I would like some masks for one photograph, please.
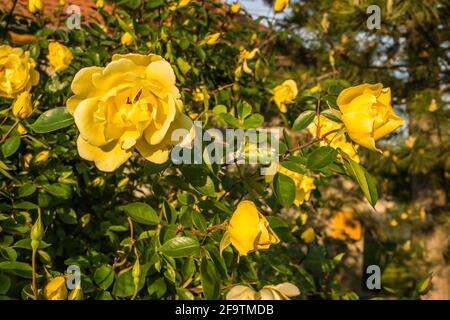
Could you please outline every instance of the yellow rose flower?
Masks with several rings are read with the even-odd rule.
[[[321,140],[320,144],[321,146],[328,145],[333,148],[339,149],[355,162],[359,163],[360,160],[357,152],[358,146],[348,141],[345,135],[341,130],[345,125],[333,121],[324,116],[320,115],[320,121],[316,116],[312,123],[308,127],[308,129],[313,136],[316,136],[317,132],[317,126],[320,125],[320,137],[327,135],[325,139],[326,141]],[[328,134],[330,131],[340,130],[336,132]]]
[[[289,0],[275,0],[274,5],[274,11],[278,13],[279,12],[281,12],[287,8],[289,4]]]
[[[70,65],[73,59],[73,55],[70,49],[63,45],[57,42],[51,42],[48,48],[49,52],[47,56],[52,70],[55,72],[59,72],[67,69]]]
[[[294,181],[296,189],[296,196],[294,202],[295,205],[300,206],[304,201],[308,201],[310,199],[311,191],[317,188],[314,183],[314,178],[310,177],[309,176],[292,171],[280,165],[278,171],[279,172],[289,177]]]
[[[337,239],[344,240],[351,239],[357,241],[361,239],[362,231],[361,223],[355,219],[352,212],[348,211],[340,211],[335,214],[332,219],[331,225],[332,231],[331,236]]]
[[[317,84],[317,85],[309,89],[310,92],[314,94],[315,93],[317,93],[321,91],[322,89],[320,85],[321,84]]]
[[[364,84],[348,88],[342,91],[337,99],[337,103],[342,113],[342,120],[351,139],[363,147],[380,152],[375,145],[375,141],[390,133],[404,124],[404,120],[395,114],[391,104],[391,95],[390,88],[383,88],[383,84]]]
[[[128,46],[133,44],[134,42],[133,36],[128,32],[125,32],[121,37],[121,44],[125,46]]]
[[[244,72],[248,74],[252,74],[252,70],[249,67],[247,61],[250,60],[254,59],[257,53],[258,53],[261,51],[257,48],[256,48],[251,51],[247,51],[246,49],[242,48],[240,50],[239,62],[242,63],[242,68],[239,65],[238,69],[242,69]]]
[[[24,126],[19,123],[17,128],[17,132],[22,136],[22,135],[26,135],[27,133],[27,131]]]
[[[238,2],[234,3],[232,6],[231,4],[230,11],[235,14],[239,12],[240,10],[241,5],[239,4],[241,3]]]
[[[190,4],[191,0],[180,0],[178,3],[177,8],[181,8],[186,6]]]
[[[24,90],[17,98],[13,104],[12,109],[13,114],[17,117],[21,119],[25,119],[29,117],[33,111],[32,100],[32,96],[29,92],[25,91]]]
[[[23,52],[23,50],[19,48],[13,48],[7,45],[0,45],[0,96],[7,98],[14,98],[22,92],[25,91],[30,91],[31,87],[37,84],[39,80],[39,73],[34,69],[36,65],[35,61],[29,57],[29,52]]]
[[[114,55],[111,62],[105,67],[89,67],[81,69],[74,77],[71,87],[75,94],[67,102],[68,111],[73,115],[80,134],[77,141],[78,151],[81,157],[87,160],[94,161],[98,169],[111,172],[127,161],[135,148],[144,158],[155,163],[163,163],[168,160],[171,147],[178,142],[173,142],[171,138],[172,132],[177,129],[185,129],[190,130],[190,136],[183,142],[193,138],[193,124],[190,118],[182,113],[183,106],[180,97],[179,91],[175,85],[176,81],[174,72],[169,63],[159,56],[155,55],[125,54],[127,55]]]
[[[209,35],[205,38],[204,42],[209,45],[213,45],[217,42],[221,35],[221,33],[219,32],[217,33],[216,33]]]
[[[275,244],[279,242],[279,239],[270,227],[266,218],[260,213],[255,205],[252,201],[245,200],[239,203],[229,222],[228,231],[232,245],[237,249],[240,254],[244,256],[253,251],[263,249],[268,249],[271,244]]]
[[[286,104],[292,103],[298,93],[298,91],[296,83],[294,80],[286,80],[280,85],[276,86],[273,90],[273,97],[276,104],[280,111],[284,113],[287,112]]]
[[[29,0],[28,3],[29,12],[34,13],[38,11],[42,11],[43,7],[42,1],[40,0]]]
[[[301,234],[301,239],[307,244],[311,244],[315,239],[315,233],[313,228],[309,227]]]
[[[99,8],[103,8],[104,6],[104,0],[97,0],[96,3],[96,7]]]
[[[59,276],[50,281],[44,288],[43,292],[46,299],[49,300],[66,300],[68,293],[65,282],[65,278],[61,276]]]

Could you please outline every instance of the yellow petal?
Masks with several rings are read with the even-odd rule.
[[[121,165],[127,161],[131,156],[132,152],[121,149],[118,141],[114,141],[100,148],[92,145],[79,136],[77,140],[77,146],[79,155],[83,158],[90,161],[94,161],[97,168],[102,171],[111,172],[117,169]]]
[[[259,233],[259,213],[254,203],[250,201],[241,201],[230,219],[229,227],[228,229],[232,245],[236,248],[241,255],[247,255],[248,252],[255,249],[254,243]]]
[[[104,132],[105,128],[104,121],[99,121],[96,116],[96,112],[98,107],[99,101],[95,98],[90,98],[82,101],[75,110],[74,114],[73,114],[75,122],[80,132],[80,136],[89,143],[95,146],[101,146],[107,143]]]
[[[390,133],[404,124],[404,120],[398,116],[394,114],[391,114],[387,122],[380,127],[376,128],[374,131],[374,139],[377,140],[381,138]]]

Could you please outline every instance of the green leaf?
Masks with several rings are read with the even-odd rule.
[[[54,183],[56,184],[47,185],[43,185],[43,189],[49,193],[50,194],[58,198],[67,199],[71,198],[71,187],[68,185],[60,183]]]
[[[306,167],[302,164],[292,161],[288,160],[280,162],[280,165],[289,170],[295,172],[302,174],[306,173],[308,171]]]
[[[17,241],[13,246],[15,248],[23,249],[32,250],[31,243],[31,239],[29,238],[25,238],[27,239],[22,239]],[[39,245],[38,249],[44,249],[51,246],[51,245],[41,240],[39,244]]]
[[[32,269],[30,265],[26,263],[22,262],[12,261],[3,261],[5,262],[0,262],[0,271],[8,272],[9,273],[25,278],[31,279],[32,277]]]
[[[245,101],[240,100],[237,106],[238,115],[240,119],[244,119],[248,116],[249,116],[252,110],[252,106],[248,103]]]
[[[127,272],[122,273],[117,279],[114,284],[113,290],[113,294],[114,296],[123,298],[132,296],[134,292],[134,286],[133,279],[131,271],[127,271]]]
[[[309,126],[314,119],[316,114],[316,112],[311,110],[308,110],[301,113],[294,122],[292,129],[294,131],[299,131]]]
[[[307,163],[308,168],[312,170],[317,170],[323,168],[332,163],[333,163],[337,156],[338,152],[333,148],[328,146],[324,146],[317,149],[316,149],[308,156]]]
[[[149,161],[146,161],[144,167],[144,171],[145,175],[150,175],[158,173],[168,168],[172,163],[170,160],[167,161],[161,164],[153,163]]]
[[[360,165],[354,161],[350,159],[346,159],[345,166],[350,175],[357,181],[361,188],[366,198],[372,206],[376,206],[375,205],[378,199],[378,195],[375,178],[368,173],[365,168]]]
[[[177,64],[180,69],[180,71],[184,74],[186,74],[191,68],[191,67],[188,62],[187,62],[182,58],[180,57],[176,59],[177,63]]]
[[[295,199],[296,194],[296,190],[294,181],[289,177],[281,173],[277,173],[274,178],[273,183],[274,191],[277,198],[280,203],[283,207],[290,207]]]
[[[419,295],[423,295],[427,293],[431,288],[432,282],[432,275],[430,275],[417,285],[417,291]]]
[[[240,128],[240,125],[239,120],[235,118],[235,117],[228,113],[221,113],[218,115],[220,119],[221,119],[231,126],[235,128]]]
[[[157,299],[159,299],[165,294],[167,290],[167,286],[164,278],[161,277],[152,282],[147,288],[149,295],[153,296]]]
[[[74,123],[74,119],[71,114],[67,111],[65,107],[57,107],[43,113],[34,123],[30,126],[33,131],[37,133],[46,133],[50,132],[70,126]]]
[[[161,246],[160,250],[163,254],[174,258],[178,258],[195,255],[198,255],[200,247],[198,240],[193,238],[187,237],[176,237],[171,239],[166,242]]]
[[[0,295],[8,294],[7,293],[11,285],[11,280],[8,276],[1,274],[0,275]]]
[[[14,204],[14,209],[31,210],[40,208],[39,207],[39,206],[35,204],[28,201],[24,201],[19,203]]]
[[[94,280],[97,285],[104,290],[108,289],[114,281],[114,271],[111,266],[107,265],[100,266],[102,267],[97,268],[94,274]]]
[[[322,111],[320,114],[331,120],[335,122],[342,123],[342,114],[339,110],[333,109],[329,109]]]
[[[160,220],[155,210],[149,205],[145,203],[140,202],[136,202],[123,206],[121,206],[120,209],[126,212],[130,216],[133,221],[143,224],[148,225],[157,225],[160,221]]]
[[[11,247],[4,247],[0,246],[0,255],[5,259],[11,261],[16,261],[17,257],[17,252]]]
[[[244,120],[244,129],[257,129],[261,127],[264,121],[264,117],[260,114],[257,113],[253,114],[251,116]]]
[[[209,300],[214,299],[218,299],[220,294],[220,278],[217,274],[214,264],[210,261],[204,258],[201,263],[200,270],[200,276],[204,294],[205,298]]]
[[[26,197],[34,193],[36,189],[35,185],[31,183],[27,183],[29,184],[25,184],[18,189],[18,198]]]
[[[7,139],[6,140],[1,147],[2,152],[4,157],[8,157],[12,155],[17,151],[20,146],[21,141],[20,136],[19,136],[15,135],[17,136],[11,136]]]

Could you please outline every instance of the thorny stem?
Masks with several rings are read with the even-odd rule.
[[[37,250],[33,249],[32,252],[32,290],[36,300],[38,299],[37,290],[37,286],[36,267],[36,254]]]

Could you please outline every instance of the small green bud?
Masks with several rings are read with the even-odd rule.
[[[132,275],[135,286],[137,287],[139,283],[141,272],[141,267],[139,261],[139,259],[136,259],[136,261],[133,267],[132,271]]]
[[[38,217],[35,223],[32,227],[31,230],[30,237],[32,241],[37,241],[39,247],[39,243],[42,239],[44,235],[44,226],[41,220],[41,214],[39,210],[38,215]]]

